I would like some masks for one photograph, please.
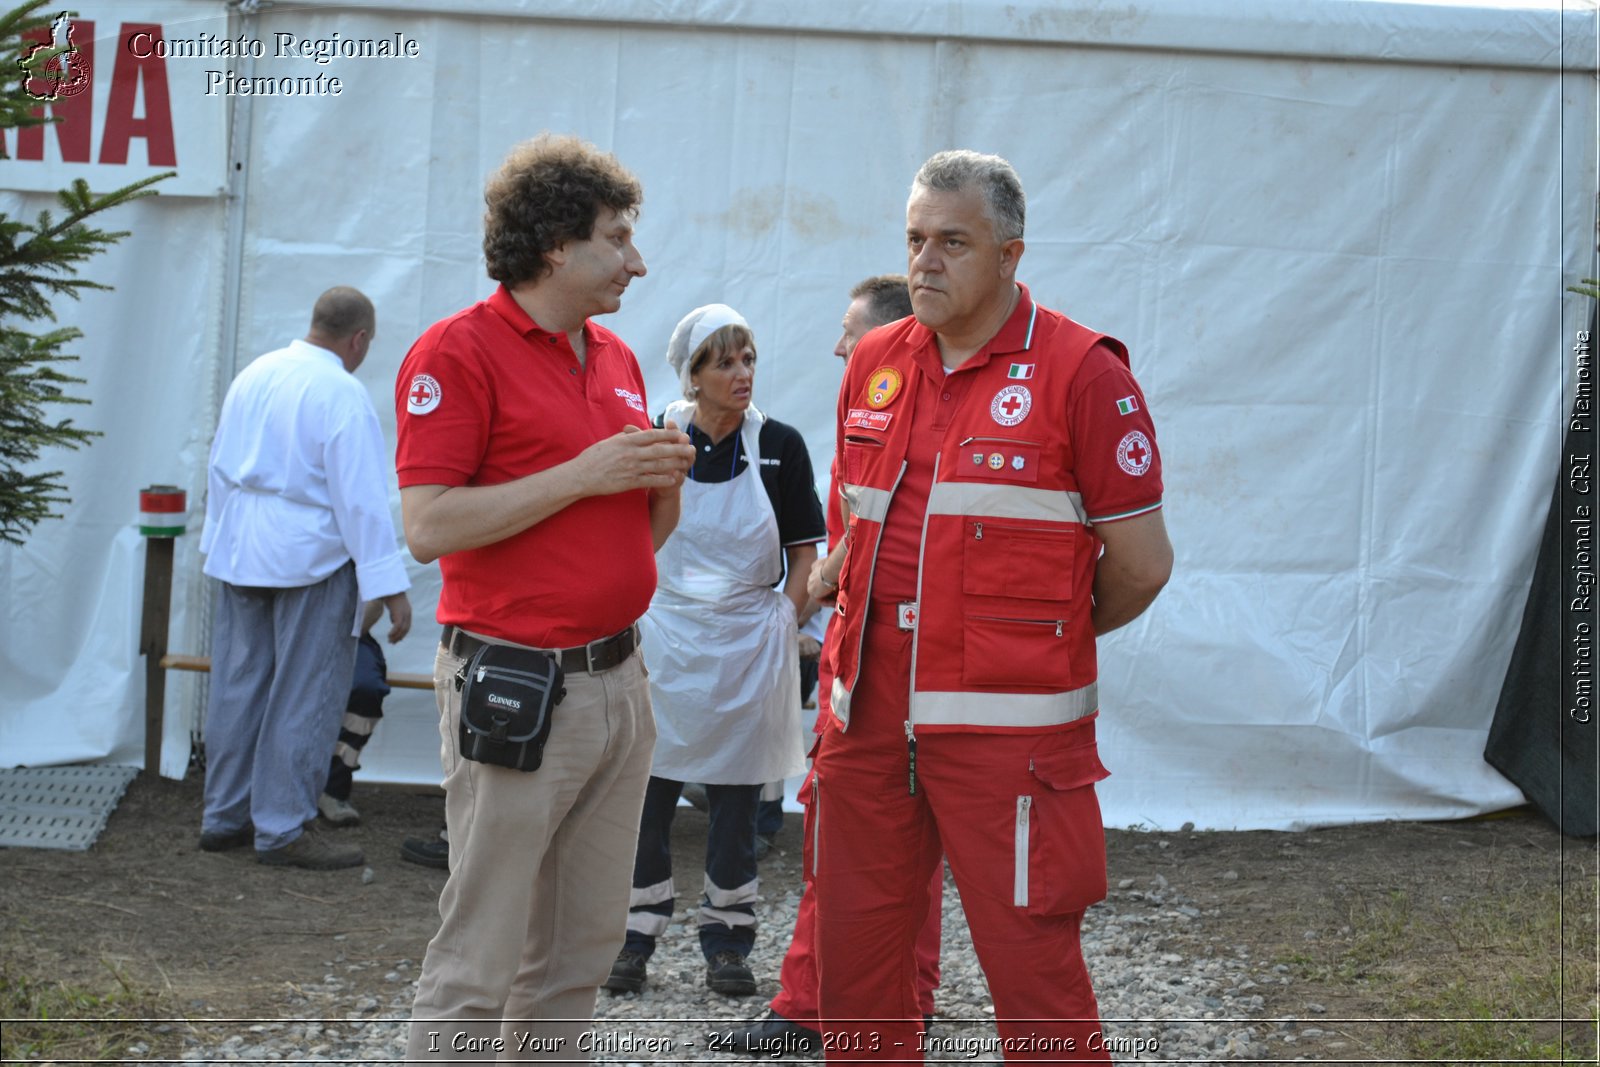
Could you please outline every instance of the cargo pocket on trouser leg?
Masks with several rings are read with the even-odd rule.
[[[1062,914],[1082,911],[1106,896],[1105,838],[1094,784],[1108,775],[1099,759],[1091,728],[1081,728],[1045,738],[1029,758],[1031,792],[1017,796],[1014,832],[1013,905],[1033,915]]]

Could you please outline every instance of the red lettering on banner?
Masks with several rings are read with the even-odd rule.
[[[92,82],[84,92],[58,96],[47,105],[42,104],[32,110],[35,117],[46,117],[46,108],[59,121],[45,125],[23,127],[18,130],[16,157],[20,160],[44,160],[45,130],[53,127],[63,161],[73,163],[89,163],[91,159],[91,140],[93,120]],[[94,58],[94,21],[72,21],[67,38],[77,49],[52,61],[55,66],[79,67],[92,73]],[[24,39],[47,45],[52,43],[50,28],[41,27],[24,35]],[[48,94],[53,88],[48,79],[34,78],[27,88],[41,96]]]
[[[124,164],[128,161],[129,143],[135,136],[146,139],[148,165],[153,166],[177,166],[165,59],[156,54],[163,36],[160,24],[123,23],[106,115],[105,129],[99,163]],[[142,81],[144,114],[136,119],[134,112]],[[133,36],[147,34],[147,46],[141,49],[132,48]]]
[[[164,39],[160,24],[122,23],[120,30],[98,162],[102,164],[127,164],[133,138],[145,139],[148,166],[177,167],[170,93],[165,60],[156,53],[155,43]],[[47,73],[29,80],[27,88],[46,101],[33,109],[34,116],[55,118],[59,121],[17,129],[15,160],[44,161],[47,129],[53,128],[63,163],[91,164],[96,103],[92,75],[95,58],[95,21],[77,20],[71,22],[65,40],[52,41],[52,29],[42,27],[25,35],[25,39],[43,44],[72,44],[76,49],[53,60]],[[133,37],[146,34],[140,49],[132,48]],[[5,131],[0,131],[0,159],[5,155]],[[81,73],[90,75],[87,79],[71,76]]]

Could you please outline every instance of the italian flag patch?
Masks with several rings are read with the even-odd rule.
[[[1139,410],[1139,407],[1135,397],[1130,395],[1117,401],[1117,408],[1120,414],[1125,416]]]
[[[1032,378],[1035,366],[1034,364],[1020,364],[1014,363],[1009,367],[1008,374],[1008,378],[1015,380],[1024,380]]]

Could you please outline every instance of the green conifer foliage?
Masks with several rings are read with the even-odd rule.
[[[57,326],[52,301],[64,296],[78,299],[82,290],[110,287],[78,276],[79,265],[129,234],[125,231],[107,231],[85,224],[92,215],[155,192],[149,186],[172,175],[169,171],[97,196],[81,178],[57,194],[58,213],[43,211],[31,222],[0,213],[0,541],[21,545],[38,521],[59,516],[51,507],[69,502],[59,471],[36,471],[34,462],[46,448],[78,448],[99,434],[47,411],[52,405],[88,403],[66,391],[85,382],[61,369],[78,358],[65,350],[83,334],[74,326]],[[51,0],[32,0],[0,17],[0,130],[54,122],[47,105],[49,81],[54,62],[71,48],[44,46],[22,35],[49,27],[53,19],[39,13]]]

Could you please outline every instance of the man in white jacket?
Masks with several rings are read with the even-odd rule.
[[[365,388],[352,376],[367,354],[376,327],[373,304],[353,287],[335,287],[318,297],[307,337],[257,359],[238,375],[227,393],[211,449],[205,525],[201,543],[206,575],[216,579],[210,692],[205,725],[206,780],[200,849],[217,852],[253,843],[261,863],[324,870],[358,865],[365,861],[361,851],[304,829],[315,820],[353,673],[359,602],[380,600],[389,613],[391,642],[410,629],[409,583],[389,512],[387,460],[381,429]]]

